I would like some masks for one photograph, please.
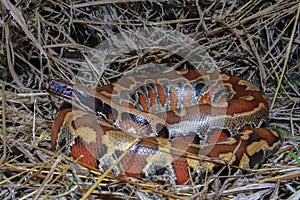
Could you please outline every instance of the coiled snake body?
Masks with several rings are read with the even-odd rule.
[[[151,75],[134,75],[123,78],[116,82],[93,90],[82,86],[53,80],[46,81],[45,85],[49,92],[63,99],[75,107],[66,107],[61,109],[55,121],[52,132],[52,146],[56,151],[66,145],[65,152],[81,162],[105,172],[125,151],[124,158],[112,169],[111,174],[123,177],[145,178],[162,181],[169,179],[175,180],[177,184],[188,184],[192,181],[201,182],[203,173],[218,170],[223,166],[231,166],[241,168],[255,168],[276,151],[281,143],[281,135],[272,129],[264,128],[258,128],[250,129],[248,124],[257,125],[268,117],[269,108],[265,97],[256,86],[249,82],[239,78],[214,71],[203,71],[191,70],[187,71],[177,71]]]

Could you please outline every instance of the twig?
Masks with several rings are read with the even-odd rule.
[[[2,132],[3,148],[3,155],[1,156],[0,163],[1,164],[5,161],[7,152],[7,141],[6,124],[6,117],[5,106],[6,108],[5,103],[5,87],[3,83],[1,92],[2,94]]]

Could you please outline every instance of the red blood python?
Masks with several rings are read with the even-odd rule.
[[[112,169],[111,174],[123,177],[145,178],[161,181],[172,179],[178,184],[189,184],[192,180],[198,182],[206,171],[212,172],[219,169],[225,165],[235,166],[241,168],[255,168],[273,154],[281,146],[281,135],[272,129],[264,128],[258,128],[250,129],[248,124],[257,125],[268,117],[269,109],[266,98],[255,85],[243,79],[214,71],[204,71],[190,70],[168,72],[160,74],[134,75],[123,78],[117,82],[94,89],[54,80],[45,81],[45,86],[50,93],[57,96],[73,106],[66,106],[59,111],[52,130],[52,146],[56,151],[65,146],[65,153],[85,164],[105,171],[126,151],[125,157]],[[140,138],[135,145],[136,138]]]

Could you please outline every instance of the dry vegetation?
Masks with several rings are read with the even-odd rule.
[[[55,1],[21,0],[17,1],[1,0],[0,85],[1,112],[0,121],[0,199],[80,199],[85,193],[92,199],[108,198],[149,199],[187,198],[198,199],[299,199],[300,193],[299,129],[300,111],[300,55],[299,48],[300,42],[299,1],[288,0],[264,1],[259,0],[247,1],[238,0],[182,1],[159,1],[155,2],[131,1]],[[169,54],[173,47],[170,43],[164,48],[169,51],[154,56],[144,51],[143,48],[161,49],[156,43],[159,38],[142,36],[135,30],[142,27],[144,32],[154,27],[186,34],[196,45],[195,52],[207,51],[221,71],[240,76],[260,86],[267,96],[271,106],[269,126],[275,126],[286,135],[281,150],[259,170],[232,176],[221,183],[218,177],[209,177],[207,185],[186,186],[162,185],[145,181],[137,181],[119,180],[107,175],[94,190],[89,190],[101,175],[96,172],[87,170],[69,158],[51,151],[51,127],[60,102],[50,97],[43,87],[43,81],[52,78],[71,81],[76,75],[83,82],[93,87],[97,83],[105,84],[116,79],[122,74],[138,65],[150,62],[153,57],[163,58],[163,63],[172,66],[180,61]],[[104,47],[96,57],[103,64],[96,63],[93,57],[100,43]],[[172,38],[174,44],[190,44],[178,38]],[[142,45],[134,43],[135,37],[143,41]],[[118,34],[122,37],[110,37]]]

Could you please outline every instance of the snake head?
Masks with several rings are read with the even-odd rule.
[[[62,81],[54,80],[50,79],[50,80],[43,82],[45,87],[49,93],[65,101],[76,107],[88,112],[93,113],[104,120],[112,124],[114,121],[112,114],[118,112],[113,109],[109,103],[111,102],[107,100],[103,102],[103,98],[97,96],[96,90],[90,89],[81,85],[77,85],[68,83]]]
[[[63,81],[53,80],[49,80],[44,82],[44,85],[47,90],[52,94],[68,102],[69,103],[82,107],[83,103],[84,104],[86,105],[83,107],[90,106],[87,104],[91,104],[91,106],[94,106],[95,102],[95,90],[94,92],[91,90],[83,86],[64,82]],[[91,102],[88,101],[90,100]]]
[[[59,97],[68,102],[73,100],[74,98],[74,85],[61,81],[55,80],[51,80],[51,79],[49,80],[44,82],[44,85],[47,90],[52,94]]]

